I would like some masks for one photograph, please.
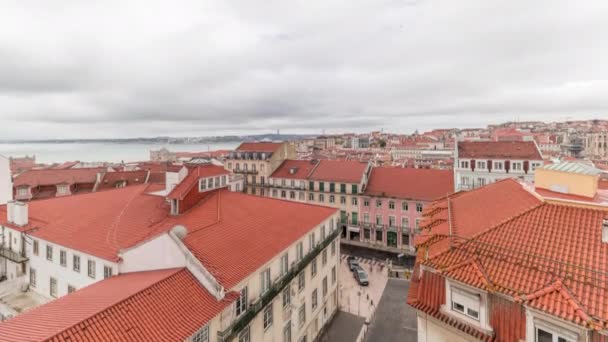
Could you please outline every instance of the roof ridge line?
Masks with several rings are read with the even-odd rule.
[[[107,306],[103,309],[94,313],[87,317],[80,320],[76,323],[50,336],[46,340],[59,335],[78,325],[83,323],[89,319],[114,307],[132,298],[138,294],[155,286],[165,281],[169,278],[184,270],[188,269],[185,267],[181,267],[179,268],[174,268],[172,272],[158,281],[153,283],[130,295]],[[152,272],[165,271],[163,270],[148,270],[150,271],[145,271],[124,273],[116,276],[131,274],[134,273]],[[106,281],[112,278],[108,278],[101,281]],[[65,296],[61,298],[68,297]]]

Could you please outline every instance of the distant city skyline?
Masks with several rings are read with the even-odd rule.
[[[356,2],[340,0],[294,2],[270,1],[262,5],[247,1],[138,1],[130,2],[110,1],[90,3],[62,0],[49,3],[4,2],[0,19],[4,25],[0,33],[0,139],[99,138],[240,135],[274,132],[310,134],[356,132],[384,129],[391,132],[410,133],[417,129],[483,127],[491,123],[518,120],[557,121],[608,117],[608,65],[608,46],[603,42],[608,28],[608,2],[591,0],[574,6],[568,1],[459,1],[367,0]]]

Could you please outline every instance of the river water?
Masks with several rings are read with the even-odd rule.
[[[80,142],[78,143],[0,143],[0,155],[17,157],[21,157],[27,155],[35,155],[37,163],[49,163],[70,161],[95,162],[99,161],[116,162],[128,162],[149,160],[149,151],[158,149],[164,147],[172,151],[189,152],[196,152],[223,149],[235,149],[239,144],[239,142],[214,143],[208,144],[158,144],[136,143],[113,143],[109,142],[105,143],[95,142]]]

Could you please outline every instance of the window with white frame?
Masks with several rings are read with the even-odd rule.
[[[262,271],[260,275],[261,285],[260,290],[261,288],[261,294],[263,294],[270,289],[270,284],[271,280],[270,273],[270,268],[268,268],[263,271]]]
[[[75,286],[71,285],[68,284],[67,287],[67,293],[69,294],[75,291],[76,291],[76,290]]]
[[[64,185],[59,185],[57,186],[57,190],[58,194],[67,194],[68,192],[68,185],[62,184]]]
[[[96,275],[96,268],[95,261],[91,260],[88,260],[87,265],[88,276],[94,279],[95,279]]]
[[[336,252],[336,242],[334,241],[332,241],[331,246],[331,255],[334,256]]]
[[[50,285],[49,292],[51,297],[57,297],[57,279],[50,277]]]
[[[332,267],[331,275],[332,279],[332,284],[335,284],[337,278],[336,267],[334,267],[336,266]]]
[[[357,197],[352,197],[351,200],[351,204],[354,205],[358,205],[358,201]]]
[[[267,306],[264,310],[263,315],[263,326],[265,330],[272,326],[273,320],[273,309],[272,302],[271,304]]]
[[[538,342],[578,342],[580,337],[578,333],[561,325],[553,323],[538,317],[534,317],[528,320],[528,324],[532,324],[533,341]]]
[[[322,266],[325,266],[327,263],[327,249],[324,249],[322,252]]]
[[[311,262],[311,278],[314,278],[316,276],[317,272],[317,258],[315,257]]]
[[[21,187],[17,189],[17,195],[20,197],[27,196],[29,191],[29,188],[27,187]]]
[[[241,342],[250,342],[250,326],[248,326],[242,330],[239,334],[239,338],[238,341]]]
[[[409,218],[405,217],[402,217],[401,224],[403,229],[404,228],[409,228]]]
[[[463,168],[468,169],[469,167],[469,161],[461,161],[460,163],[460,167]]]
[[[368,207],[370,206],[369,199],[364,199],[363,201],[363,205],[364,207]]]
[[[377,208],[381,208],[382,206],[382,200],[378,199],[377,201],[376,199],[376,206]]]
[[[282,294],[282,298],[283,308],[285,308],[291,304],[291,286],[287,286],[283,291]]]
[[[309,236],[309,251],[311,251],[315,248],[316,244],[316,241],[315,232],[312,232]]]
[[[325,225],[322,225],[321,228],[321,241],[324,241],[326,237],[326,229]]]
[[[236,301],[235,303],[236,315],[239,316],[245,312],[247,308],[247,301],[248,303],[247,294],[247,286],[245,286],[240,292],[239,297]]]
[[[292,338],[291,333],[291,321],[288,321],[285,325],[283,331],[283,342],[291,342]]]
[[[206,325],[205,326],[198,330],[192,337],[191,341],[194,342],[209,342],[209,327],[210,326]]]
[[[80,256],[74,254],[73,257],[73,270],[76,272],[80,273]]]
[[[312,310],[316,309],[316,308],[318,304],[318,290],[316,289],[314,289],[311,295],[312,304]]]
[[[47,260],[51,261],[52,263],[53,259],[53,247],[49,245],[47,245],[46,248],[46,256]]]
[[[335,197],[334,195],[330,195],[329,198],[329,203],[335,203]]]
[[[303,242],[298,242],[297,246],[296,244],[296,249],[297,259],[298,261],[302,260],[304,255],[303,248]]]
[[[406,201],[402,201],[402,211],[408,211],[409,207],[408,202]]]
[[[470,292],[463,289],[458,288],[454,286],[450,286],[451,294],[451,310],[455,312],[465,316],[471,319],[478,321],[480,320],[480,313],[481,299],[479,294]]]
[[[298,276],[298,291],[301,292],[305,287],[305,272],[301,272]]]
[[[105,266],[104,264],[104,279],[112,277],[113,271],[111,266]]]
[[[36,287],[37,281],[37,276],[36,271],[35,269],[30,267],[30,286],[34,288]]]
[[[306,306],[304,302],[300,307],[299,310],[298,314],[299,320],[299,325],[300,327],[304,326],[304,325],[306,321]]]
[[[522,163],[520,162],[513,162],[512,165],[512,169],[517,171],[521,171],[522,169]]]
[[[486,162],[484,161],[477,161],[477,168],[480,169],[485,169],[486,167]]]
[[[280,265],[281,265],[280,269],[281,275],[287,274],[289,266],[288,261],[288,253],[286,253],[281,257],[281,261]]]
[[[416,204],[416,211],[420,213],[424,212],[423,211],[423,204],[419,202],[417,203]]]
[[[494,167],[492,167],[496,170],[503,170],[503,162],[497,161],[494,162]]]
[[[60,265],[64,267],[67,267],[67,252],[64,250],[60,250]]]

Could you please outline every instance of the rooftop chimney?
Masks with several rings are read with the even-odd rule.
[[[29,221],[28,204],[26,203],[15,201],[11,201],[7,203],[7,221],[14,224],[18,226],[26,226]]]
[[[0,155],[0,205],[5,204],[13,199],[13,189],[11,172],[10,167],[10,160],[4,156]]]

